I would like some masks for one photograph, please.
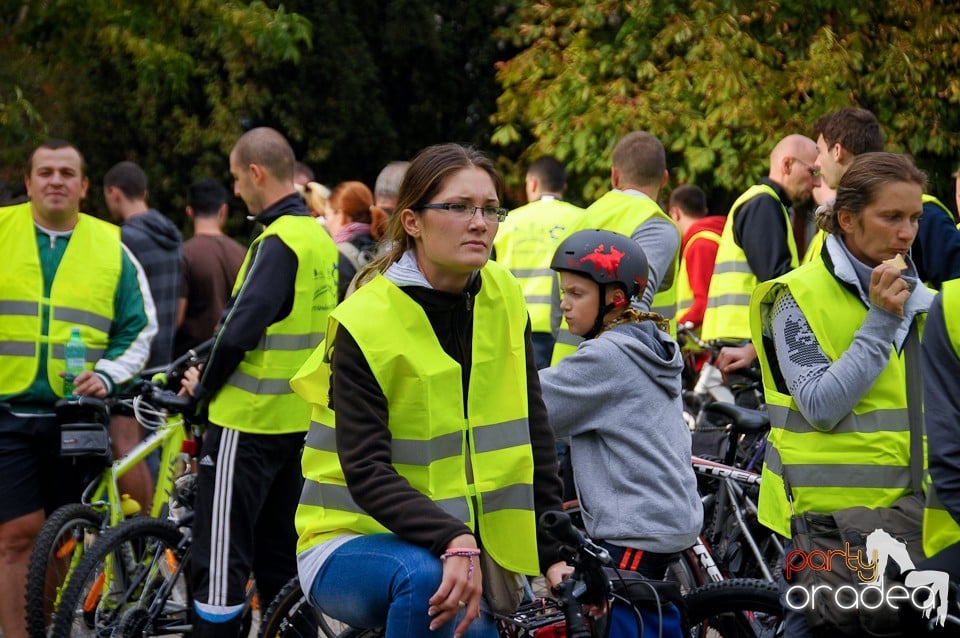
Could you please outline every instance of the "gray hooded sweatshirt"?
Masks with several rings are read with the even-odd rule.
[[[693,545],[702,525],[702,507],[691,462],[691,436],[682,416],[681,381],[682,359],[677,342],[649,321],[621,324],[581,343],[576,351],[555,366],[540,371],[543,398],[557,438],[569,438],[574,478],[586,529],[590,537],[616,545],[660,553],[678,552]]]
[[[168,364],[172,359],[173,342],[176,325],[176,314],[181,286],[181,250],[182,236],[175,224],[154,208],[127,219],[121,228],[122,240],[140,263],[146,275],[155,307],[158,330],[151,346],[151,352],[147,367],[151,368]]]

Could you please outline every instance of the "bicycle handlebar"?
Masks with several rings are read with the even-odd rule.
[[[193,410],[193,398],[189,396],[181,396],[172,391],[158,387],[152,383],[146,383],[144,389],[143,396],[159,407],[164,408],[173,412],[184,413]]]
[[[203,358],[212,348],[215,341],[215,336],[189,350],[185,353],[173,361],[167,366],[165,371],[169,373],[193,361],[197,361]]]
[[[568,514],[564,512],[549,511],[543,513],[539,520],[539,527],[547,534],[563,545],[566,560],[574,567],[574,572],[558,586],[559,591],[554,592],[558,597],[558,602],[565,615],[567,638],[589,638],[591,634],[587,626],[581,610],[581,604],[602,604],[608,599],[611,586],[603,567],[612,563],[609,553],[579,532],[574,526]]]

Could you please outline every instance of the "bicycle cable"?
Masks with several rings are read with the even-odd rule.
[[[155,431],[168,423],[168,411],[157,408],[144,399],[140,396],[136,396],[132,400],[131,404],[136,420],[147,430]],[[172,425],[181,425],[183,421],[182,415],[178,421],[170,423]]]
[[[663,613],[661,599],[655,587],[645,579],[637,582],[649,588],[652,593],[657,608],[658,622],[658,638],[663,638]],[[632,612],[639,628],[639,636],[644,636],[644,622],[641,614],[635,603],[622,595],[611,592],[612,598],[620,600],[628,605]],[[629,588],[620,570],[614,567],[613,569],[625,591],[629,593]],[[607,635],[611,628],[612,622],[607,622]],[[612,615],[613,610],[612,605],[609,613]]]

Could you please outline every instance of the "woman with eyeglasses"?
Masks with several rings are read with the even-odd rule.
[[[529,321],[519,286],[507,269],[487,259],[504,210],[500,204],[501,181],[491,161],[479,152],[453,143],[429,147],[414,157],[400,187],[397,210],[387,231],[393,249],[360,272],[360,287],[332,313],[326,339],[291,383],[315,408],[303,458],[305,484],[297,514],[300,579],[312,603],[331,616],[356,627],[385,627],[387,637],[497,636],[483,586],[496,580],[522,590],[524,574],[544,573],[555,584],[566,570],[557,545],[537,536],[536,521],[541,512],[561,508],[553,435],[547,420],[532,351]]]
[[[852,506],[887,507],[911,492],[911,436],[908,414],[908,369],[910,358],[919,355],[919,335],[934,294],[920,282],[909,252],[917,233],[926,178],[907,156],[873,151],[858,155],[840,180],[835,203],[818,210],[818,226],[828,233],[820,258],[756,288],[751,303],[752,337],[760,358],[765,396],[771,423],[758,506],[759,522],[791,539],[791,516],[811,512],[829,513]],[[785,618],[787,635],[808,636],[803,615],[787,606]],[[785,593],[790,583],[780,582]]]

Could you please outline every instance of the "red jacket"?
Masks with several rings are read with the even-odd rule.
[[[711,230],[721,235],[726,218],[724,215],[709,215],[693,223],[683,236],[680,250],[683,260],[680,266],[686,269],[689,282],[694,295],[694,301],[689,310],[678,318],[679,323],[692,322],[698,328],[702,323],[707,303],[710,281],[718,248],[718,244],[707,239],[701,238],[695,241],[687,252],[687,245],[691,237],[696,233],[703,230]]]

